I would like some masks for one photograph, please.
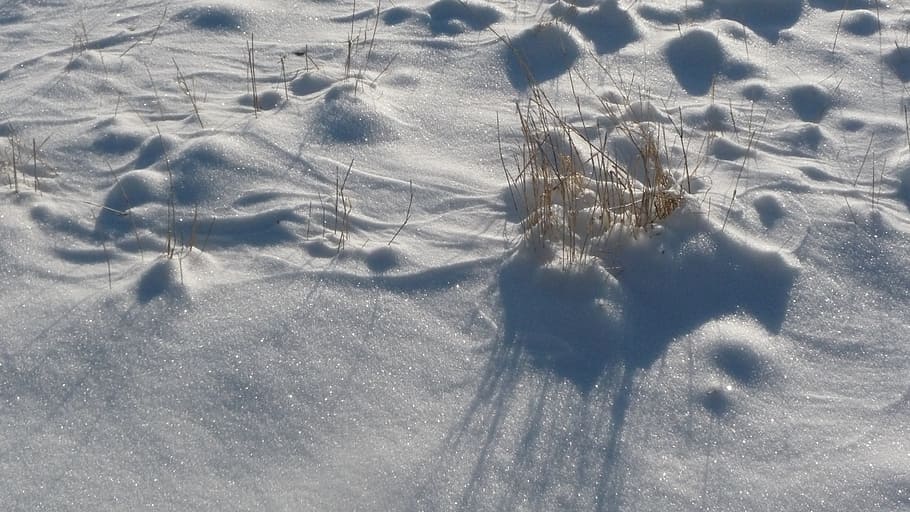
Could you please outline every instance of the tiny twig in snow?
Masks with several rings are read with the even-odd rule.
[[[407,224],[410,218],[413,201],[414,197],[413,188],[413,182],[409,180],[409,200],[404,221],[395,233],[388,243],[388,246],[392,246],[391,245],[403,229]]]

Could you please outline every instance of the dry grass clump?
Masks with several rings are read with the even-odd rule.
[[[521,227],[523,239],[537,250],[543,249],[566,268],[608,251],[611,242],[627,236],[637,236],[668,217],[682,205],[686,190],[668,169],[669,149],[666,132],[660,125],[653,122],[630,120],[614,111],[614,105],[601,101],[609,126],[586,126],[579,106],[579,121],[572,125],[539,87],[532,87],[527,104],[515,106],[522,129],[513,172],[502,158],[515,207],[522,216]],[[624,155],[616,155],[616,138],[622,138]],[[581,104],[576,94],[576,106]],[[682,138],[681,129],[675,133]],[[688,183],[687,168],[684,175]]]

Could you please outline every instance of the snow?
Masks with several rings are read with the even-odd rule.
[[[486,1],[410,0],[396,4],[310,0],[132,2],[8,2],[0,7],[0,471],[0,500],[8,510],[904,510],[910,507],[910,264],[910,141],[905,84],[910,76],[907,13],[903,0]],[[564,174],[544,188],[520,171],[529,161]],[[660,193],[673,208],[667,215],[642,203]],[[529,115],[535,115],[537,145],[523,146]],[[647,159],[641,149],[654,141],[659,155]]]

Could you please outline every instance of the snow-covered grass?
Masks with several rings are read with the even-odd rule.
[[[237,0],[156,2],[59,0],[0,4],[0,502],[5,510],[897,510],[910,508],[910,343],[910,169],[908,9],[901,0],[602,0],[564,1],[409,0],[404,2]]]
[[[601,255],[610,250],[610,245],[621,245],[623,239],[642,235],[669,216],[683,204],[684,194],[691,192],[691,171],[688,167],[683,127],[677,127],[679,147],[683,156],[679,172],[674,176],[667,168],[670,164],[670,153],[666,130],[653,120],[661,119],[653,105],[647,102],[625,106],[622,113],[617,111],[617,106],[604,101],[602,116],[593,127],[585,125],[579,96],[574,97],[581,124],[575,127],[556,108],[539,86],[533,85],[527,105],[517,109],[523,139],[517,152],[514,172],[510,172],[503,155],[503,164],[514,206],[523,217],[521,224],[525,242],[544,253],[543,260],[558,259],[566,270],[578,263],[585,264],[591,252]]]

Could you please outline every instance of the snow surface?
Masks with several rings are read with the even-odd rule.
[[[910,510],[910,154],[907,109],[910,104],[910,7],[901,0],[586,0],[575,2],[404,0],[393,3],[255,0],[145,2],[52,0],[0,4],[0,177],[0,504],[14,510]],[[609,134],[617,120],[684,132],[684,143],[667,141],[668,164],[681,180],[683,148],[692,170],[682,206],[658,226],[632,237],[618,237],[574,266],[524,240],[500,155],[510,167],[522,137],[517,110],[537,84],[568,122],[605,136],[618,160],[634,168],[627,141]],[[249,47],[255,59],[256,92],[250,87]]]

